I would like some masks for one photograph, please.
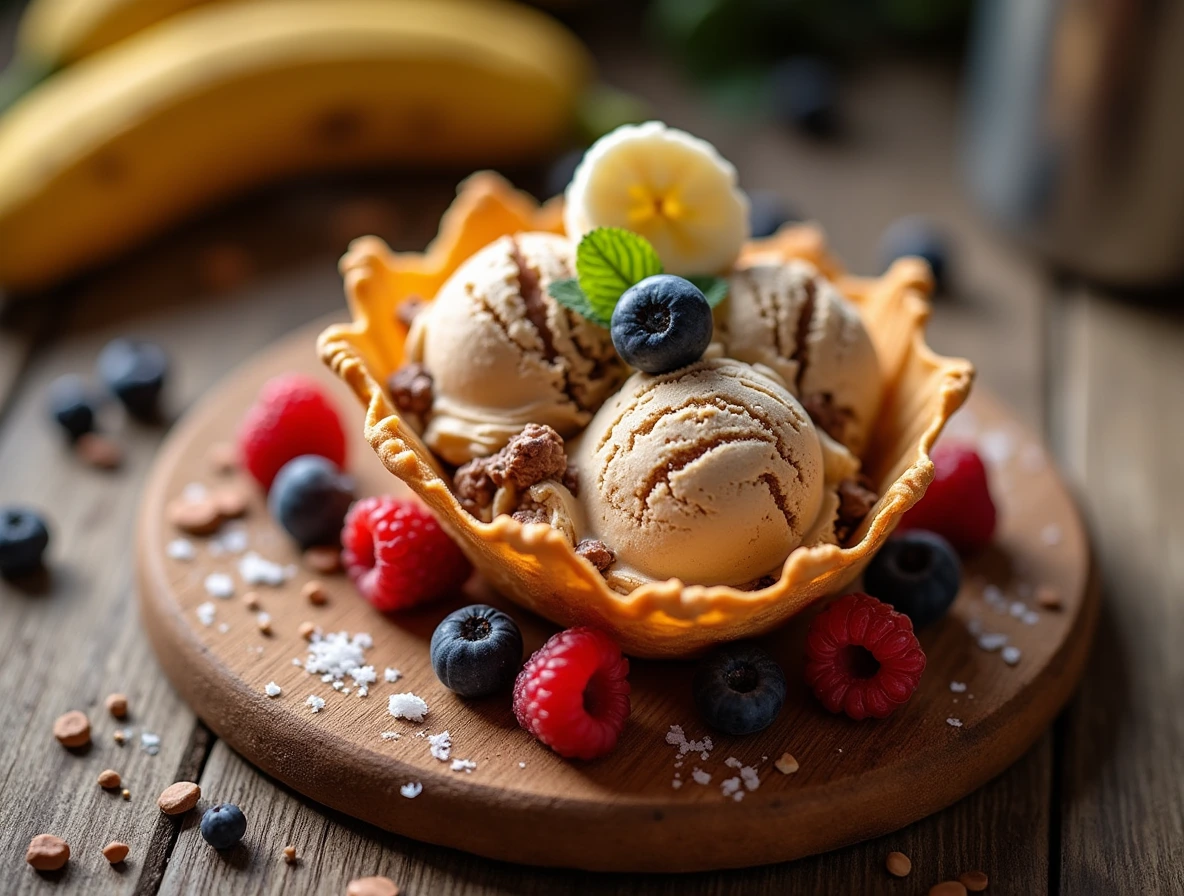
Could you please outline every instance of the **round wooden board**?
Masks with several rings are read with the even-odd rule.
[[[239,597],[248,590],[238,572],[239,556],[209,539],[193,538],[195,559],[173,559],[166,548],[178,535],[165,521],[165,504],[191,483],[249,485],[242,474],[218,475],[209,461],[211,445],[231,439],[243,412],[268,376],[293,369],[315,376],[335,395],[352,436],[349,465],[364,495],[402,490],[361,439],[361,408],[314,357],[316,325],[297,332],[230,376],[179,424],[161,452],[144,496],[137,552],[143,621],[165,672],[189,704],[220,737],[265,772],[318,802],[405,836],[512,862],[616,871],[689,871],[787,861],[895,830],[959,799],[1008,767],[1045,730],[1076,685],[1087,657],[1099,599],[1089,580],[1089,550],[1075,506],[1037,441],[996,402],[979,393],[951,426],[978,440],[994,463],[993,481],[1002,516],[997,546],[969,563],[962,593],[949,616],[920,635],[929,660],[923,683],[911,702],[887,721],[858,723],[824,712],[801,684],[804,617],[764,641],[785,666],[791,692],[776,724],[758,736],[731,738],[710,733],[697,718],[690,695],[691,663],[635,661],[632,668],[633,712],[616,752],[594,763],[564,761],[516,727],[507,695],[466,703],[438,684],[428,660],[428,639],[442,615],[472,598],[496,603],[514,614],[530,652],[556,629],[473,582],[463,599],[393,618],[375,613],[342,575],[323,578],[331,599],[314,607],[299,592],[313,575],[269,516],[257,489],[242,527],[249,550],[297,570],[284,586],[255,588],[273,632],[265,636]],[[291,662],[308,654],[296,629],[307,619],[327,631],[368,632],[374,640],[365,657],[380,673],[367,698],[338,692]],[[388,696],[406,690],[424,697],[431,710],[421,726],[388,715]],[[452,758],[475,760],[475,771],[456,771],[430,754],[424,732],[451,732]],[[738,775],[729,758],[758,769],[760,786],[738,800],[721,792],[721,782]],[[665,738],[674,724],[693,739],[712,737],[711,755],[680,754]],[[1021,655],[1015,665],[977,643],[976,633],[1005,635]],[[229,573],[237,588],[232,600],[212,598],[204,581],[213,572]],[[1036,589],[1053,588],[1064,602],[1059,612],[1036,606]],[[773,764],[786,751],[801,763],[798,773],[784,776]],[[208,602],[217,606],[211,626],[198,621],[197,607]],[[396,685],[382,680],[386,666],[403,672]],[[423,792],[409,800],[399,789],[414,781]],[[305,702],[311,694],[327,701],[316,715]],[[279,698],[263,694],[271,680],[283,687]]]

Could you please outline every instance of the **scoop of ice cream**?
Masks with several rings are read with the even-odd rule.
[[[806,408],[817,426],[858,454],[863,450],[883,396],[883,381],[875,349],[856,308],[809,263],[801,261],[777,262],[766,261],[737,268],[729,278],[729,297],[717,312],[716,333],[729,355],[746,362],[763,364],[775,370]]]
[[[729,359],[707,359],[662,376],[635,373],[601,409],[571,451],[580,482],[579,498],[589,533],[615,551],[617,563],[607,575],[628,586],[650,579],[679,578],[691,584],[745,584],[778,569],[792,550],[814,529],[824,504],[825,457],[818,433],[799,402],[772,376],[748,364]]]
[[[623,375],[608,332],[559,304],[547,293],[550,283],[575,276],[574,247],[565,237],[543,233],[526,233],[500,238],[467,260],[443,286],[434,300],[415,317],[407,340],[406,361],[423,365],[432,380],[432,406],[425,416],[424,441],[441,458],[455,465],[496,452],[527,423],[547,424],[567,438],[583,428]]]

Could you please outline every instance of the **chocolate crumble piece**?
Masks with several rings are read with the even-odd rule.
[[[550,515],[540,506],[534,505],[521,507],[512,514],[512,518],[522,524],[535,524],[539,523],[550,524]]]
[[[832,438],[841,443],[845,444],[846,432],[852,416],[848,409],[838,407],[830,393],[814,393],[802,397],[801,402],[814,424]]]
[[[395,316],[398,322],[409,328],[420,312],[423,311],[427,304],[421,297],[412,294],[402,301],[397,307],[395,312]]]
[[[412,414],[423,417],[431,410],[433,399],[433,381],[431,375],[423,365],[418,363],[407,363],[390,375],[387,384],[396,408],[406,414]]]
[[[838,494],[840,500],[836,525],[836,535],[840,543],[846,542],[870,511],[878,499],[878,495],[871,487],[871,481],[861,474],[857,479],[845,479],[838,485]]]
[[[584,539],[575,546],[575,553],[587,560],[601,573],[605,572],[615,561],[615,554],[601,541],[594,539]]]
[[[512,438],[504,448],[487,458],[476,458],[460,467],[454,477],[454,490],[461,504],[470,514],[480,517],[482,511],[492,504],[497,489],[508,484],[522,491],[547,479],[562,480],[567,470],[567,460],[563,441],[557,432],[548,426],[529,423],[523,430]]]
[[[561,480],[563,485],[570,492],[573,497],[579,497],[579,479],[577,470],[573,466],[568,466],[564,472]]]
[[[492,504],[496,489],[487,471],[488,458],[477,458],[461,466],[454,475],[454,491],[462,507],[473,516],[481,518],[481,511]]]

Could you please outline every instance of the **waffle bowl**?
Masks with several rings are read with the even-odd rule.
[[[628,654],[641,657],[686,657],[719,643],[759,635],[778,626],[825,595],[839,592],[856,578],[905,513],[923,495],[934,474],[929,452],[947,420],[969,395],[974,369],[967,360],[938,357],[923,341],[932,275],[919,259],[900,259],[881,278],[850,277],[828,251],[821,231],[811,226],[791,226],[744,247],[743,259],[803,259],[811,262],[858,307],[877,350],[885,380],[885,397],[862,462],[881,497],[846,546],[799,547],[788,556],[778,582],[758,590],[686,585],[676,579],[645,584],[626,594],[613,591],[590,563],[577,556],[564,535],[544,523],[523,524],[505,515],[483,524],[465,512],[451,492],[449,477],[410,425],[401,420],[382,384],[402,363],[406,329],[396,312],[403,301],[430,300],[460,263],[497,237],[524,231],[562,232],[562,207],[555,201],[541,206],[498,176],[485,171],[466,180],[441,222],[439,235],[424,253],[394,253],[377,237],[356,239],[340,263],[353,322],[328,327],[317,340],[320,357],[352,390],[366,409],[364,435],[387,469],[405,483],[429,507],[491,585],[517,603],[563,626],[590,624],[612,633]]]

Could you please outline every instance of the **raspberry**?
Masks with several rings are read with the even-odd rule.
[[[269,489],[279,470],[289,461],[299,456],[312,454],[327,458],[340,468],[344,468],[346,453],[345,435],[338,415],[331,401],[316,382],[299,374],[284,374],[268,381],[262,388],[256,401],[244,416],[238,435],[239,451],[246,469],[265,489]]]
[[[922,499],[904,515],[899,525],[901,529],[924,529],[936,532],[960,550],[965,551],[982,547],[990,543],[996,527],[997,513],[990,494],[986,469],[982,460],[973,447],[962,444],[940,444],[931,452],[935,468],[935,477]]]
[[[594,759],[613,751],[630,712],[629,664],[614,641],[601,631],[587,627],[576,627],[555,634],[528,660],[516,679],[513,696],[514,713],[520,725],[560,755],[569,758]]]
[[[853,719],[886,718],[909,699],[916,689],[926,664],[926,657],[915,635],[909,618],[882,602],[863,593],[852,593],[837,600],[813,620],[807,634],[805,679],[817,698],[831,712],[843,712]]]
[[[342,534],[342,562],[358,590],[377,610],[384,612],[402,610],[425,603],[459,589],[470,575],[472,565],[427,509],[417,502],[389,497],[368,497],[355,503],[346,517]]]

